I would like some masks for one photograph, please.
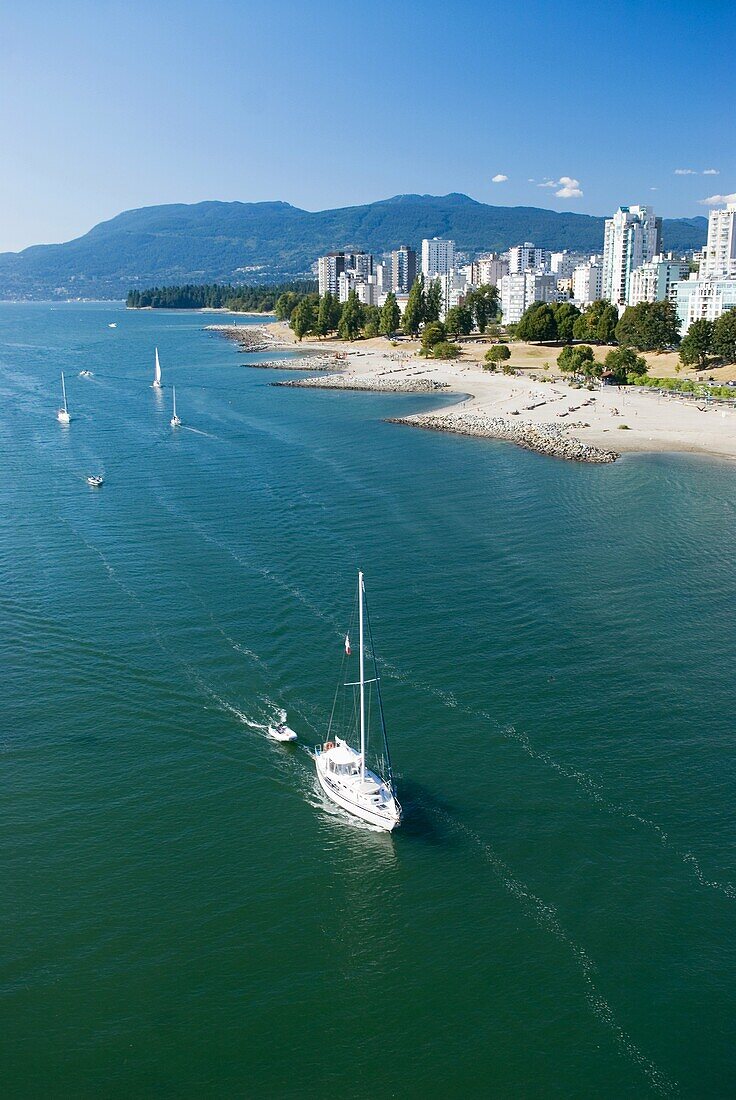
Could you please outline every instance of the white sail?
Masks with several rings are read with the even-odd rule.
[[[57,418],[60,423],[67,425],[70,423],[70,413],[69,415],[65,386],[64,372],[61,372],[61,378],[63,401],[63,407],[58,409],[57,414]]]
[[[65,383],[64,374],[65,373],[61,372],[61,377],[63,400],[63,404],[64,410],[68,415],[68,408],[66,392],[65,387]]]
[[[176,402],[175,387],[172,386],[173,408],[173,414],[169,424],[173,427],[177,427],[181,425],[181,421],[177,414],[176,407]]]
[[[161,370],[158,351],[156,346],[155,353],[155,360],[154,379],[153,386],[159,388],[161,387]]]

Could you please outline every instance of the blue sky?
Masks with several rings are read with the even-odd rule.
[[[181,2],[0,0],[0,251],[68,239],[126,208],[209,199],[253,201],[279,199],[310,209],[359,204],[399,193],[460,191],[486,202],[607,214],[620,203],[651,202],[663,216],[692,216],[709,211],[701,200],[736,192],[736,148],[732,108],[736,27],[736,5],[718,0],[631,2],[420,0],[227,2]]]

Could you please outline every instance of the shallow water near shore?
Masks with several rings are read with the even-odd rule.
[[[736,750],[734,740],[736,468],[688,456],[626,456],[610,467],[563,463],[500,442],[415,431],[383,420],[446,405],[447,397],[273,388],[277,372],[242,369],[243,355],[196,314],[126,311],[120,305],[0,305],[0,561],[2,569],[0,784],[0,1063],[8,1096],[366,1096],[723,1096],[732,1092],[736,1065]],[[322,802],[306,749],[322,737],[329,717],[358,567],[365,570],[404,826],[390,837],[352,826]],[[264,727],[280,706],[301,738],[295,750],[268,741]],[[61,369],[66,372],[72,425],[56,423]],[[166,387],[159,397],[150,389],[156,344]],[[170,430],[172,382],[184,427]],[[101,491],[86,486],[91,473],[105,474]]]

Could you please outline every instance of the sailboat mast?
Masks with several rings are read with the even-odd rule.
[[[173,416],[176,417],[176,404],[175,391],[175,387],[172,387],[173,405]]]
[[[64,374],[62,371],[61,373],[62,391],[63,395],[64,411],[68,413],[67,399],[66,395],[65,386]]]
[[[364,663],[364,618],[363,595],[363,573],[359,571],[358,578],[359,629],[359,654],[360,676],[360,746],[361,768],[361,780],[365,779],[365,686]]]

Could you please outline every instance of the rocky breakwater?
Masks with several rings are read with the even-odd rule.
[[[212,332],[220,336],[235,342],[242,351],[251,353],[272,350],[277,344],[264,328],[259,326],[230,324],[214,324],[205,326],[205,331]]]
[[[345,374],[336,374],[312,378],[286,380],[272,383],[275,386],[351,390],[378,392],[430,393],[449,388],[447,384],[430,379],[413,376],[393,377],[389,374],[385,376],[378,375],[360,376]]]
[[[573,461],[601,464],[614,462],[619,456],[618,452],[602,449],[586,443],[569,435],[570,429],[586,426],[578,423],[561,426],[556,424],[536,423],[491,416],[486,414],[465,412],[458,414],[419,414],[397,418],[391,418],[389,422],[464,435],[485,437],[505,440],[537,453]]]

